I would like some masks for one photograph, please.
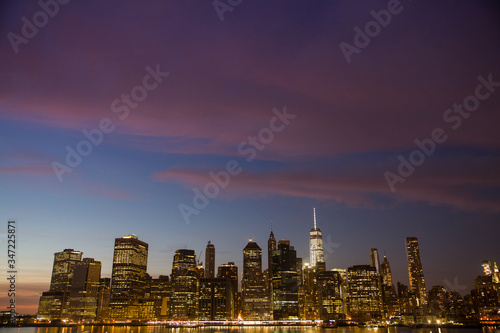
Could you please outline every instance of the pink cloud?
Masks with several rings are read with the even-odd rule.
[[[314,167],[287,169],[258,173],[244,170],[241,174],[232,177],[227,188],[221,190],[220,198],[229,199],[243,197],[262,197],[278,195],[326,200],[331,200],[352,207],[377,208],[389,208],[399,203],[410,202],[425,202],[431,205],[448,205],[460,210],[476,210],[500,213],[500,204],[497,196],[484,196],[480,191],[497,190],[500,186],[500,179],[497,173],[500,161],[496,160],[462,165],[460,169],[448,170],[450,163],[436,156],[434,160],[429,161],[404,182],[396,184],[396,191],[392,193],[383,175],[386,170],[396,172],[397,164],[386,163],[372,168],[356,167],[347,167],[339,168],[333,165],[331,169],[324,167]],[[197,186],[201,191],[206,183],[214,181],[208,175],[209,170],[200,170],[173,168],[153,174],[152,178],[161,182],[175,182],[183,184],[189,189]],[[213,171],[220,170],[214,167]]]
[[[23,174],[44,175],[49,174],[53,172],[52,169],[45,167],[0,167],[0,174]]]
[[[124,190],[114,188],[102,185],[95,184],[91,185],[84,185],[83,187],[85,192],[91,194],[92,196],[96,196],[114,200],[135,200],[138,198],[136,195]]]

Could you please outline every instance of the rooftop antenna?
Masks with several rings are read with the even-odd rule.
[[[273,231],[272,223],[272,219],[271,221],[270,219],[271,231]]]
[[[314,229],[318,228],[317,227],[316,222],[316,215],[315,208],[313,208],[314,218]]]

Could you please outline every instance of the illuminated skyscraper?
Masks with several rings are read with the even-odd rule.
[[[319,319],[319,313],[317,289],[317,278],[316,280],[317,273],[315,268],[306,263],[303,267],[303,281],[299,291],[299,298],[300,302],[299,307],[302,310],[300,315],[301,319],[313,320]]]
[[[344,319],[344,308],[343,295],[345,290],[342,275],[337,271],[324,271],[317,274],[317,287],[319,319],[324,320],[331,320]]]
[[[426,305],[427,301],[425,283],[423,271],[421,262],[420,257],[418,241],[417,237],[406,237],[406,252],[407,254],[408,268],[410,289],[415,295],[417,299],[417,306],[422,307]]]
[[[270,309],[269,296],[262,273],[262,250],[257,244],[250,239],[243,251],[243,266],[242,289],[242,298],[243,320],[266,320],[270,319]]]
[[[54,253],[54,261],[50,287],[49,291],[41,294],[39,306],[38,318],[42,320],[48,320],[63,319],[67,318],[67,314],[69,299],[73,278],[75,265],[81,261],[83,252],[75,251],[72,249],[66,249],[61,252]]]
[[[81,261],[82,256],[83,252],[77,251],[72,250],[74,249],[66,249],[62,252],[54,253],[54,262],[52,275],[50,289],[52,291],[70,292],[72,280],[73,278],[74,268],[77,263]]]
[[[382,299],[380,288],[380,275],[376,272],[375,268],[368,265],[359,265],[350,267],[347,270],[347,279],[348,283],[347,292],[347,297],[348,313],[354,320],[363,321],[367,321],[376,318],[381,318],[383,314]]]
[[[298,284],[296,264],[296,252],[288,240],[281,240],[278,244],[278,249],[273,251],[272,260],[273,265],[272,270],[273,274],[272,279],[272,302],[273,320],[280,320],[299,319],[298,294],[299,285]]]
[[[230,280],[230,291],[231,293],[229,301],[230,301],[230,309],[229,318],[233,318],[233,319],[237,318],[238,314],[237,308],[238,299],[237,294],[238,296],[238,267],[232,262],[227,263],[229,264],[224,264],[218,267],[218,271],[217,278],[224,278]]]
[[[74,268],[74,273],[70,296],[68,313],[68,317],[74,321],[92,321],[96,319],[97,313],[99,294],[100,280],[101,266],[101,262],[96,261],[92,258],[84,258],[83,261],[77,262]]]
[[[272,252],[277,249],[277,245],[276,240],[274,236],[272,228],[271,227],[270,237],[269,235],[268,244],[268,276],[270,277],[268,280],[268,289],[271,290],[272,276],[273,276],[272,271]]]
[[[318,227],[317,229],[315,208],[313,208],[314,220],[314,226],[310,232],[310,266],[314,267],[318,266],[318,263],[324,263],[324,254],[323,250],[322,233]]]
[[[147,272],[148,248],[148,244],[138,239],[136,235],[129,235],[115,239],[112,273],[110,309],[110,316],[112,320],[135,320],[140,319],[140,306],[141,300],[144,296]]]
[[[376,272],[380,274],[380,267],[379,254],[377,249],[376,248],[372,248],[370,251],[370,265],[376,269]]]
[[[484,275],[487,276],[491,275],[493,272],[493,267],[490,261],[484,260],[481,263],[481,265],[483,269]]]
[[[224,278],[203,278],[199,280],[198,286],[198,293],[199,297],[198,300],[199,305],[198,312],[198,319],[205,321],[213,321],[232,320],[232,302],[231,283],[230,279]]]
[[[387,256],[384,255],[383,263],[380,266],[380,272],[382,280],[382,290],[383,302],[386,313],[389,318],[398,314],[399,314],[399,305],[395,287],[392,280],[392,274],[389,262],[388,261]]]
[[[171,315],[174,320],[196,320],[198,307],[197,301],[197,294],[198,272],[195,252],[192,250],[185,249],[175,250],[173,262],[172,275]]]
[[[205,256],[205,266],[204,277],[207,278],[214,278],[215,274],[215,248],[213,244],[209,241],[206,247]]]
[[[382,281],[384,285],[391,286],[392,288],[393,285],[391,268],[387,258],[388,257],[384,255],[384,257],[383,261],[381,265],[380,273],[382,277]]]

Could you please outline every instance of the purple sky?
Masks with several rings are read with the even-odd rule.
[[[211,1],[114,1],[73,1],[60,6],[44,26],[42,9],[36,1],[3,1],[0,5],[0,134],[0,155],[2,244],[6,244],[6,221],[16,218],[18,227],[18,300],[20,312],[35,313],[40,292],[48,290],[54,253],[70,247],[103,262],[102,276],[110,276],[114,239],[133,232],[150,245],[148,272],[152,275],[170,274],[173,252],[180,247],[202,251],[209,239],[216,245],[216,266],[234,260],[241,271],[242,251],[250,235],[264,249],[272,220],[277,239],[289,239],[303,259],[308,262],[308,232],[312,225],[312,208],[316,206],[319,226],[328,245],[327,269],[369,263],[369,249],[375,247],[388,254],[396,281],[408,283],[404,245],[405,236],[419,236],[427,288],[458,279],[463,294],[472,288],[482,260],[499,260],[500,168],[500,70],[500,8],[495,1],[274,1],[244,1],[219,16]],[[56,176],[53,163],[66,164],[67,147],[75,150],[86,138],[82,131],[93,131],[103,121],[112,127],[72,171]],[[194,187],[201,190],[213,180],[208,173],[223,170],[234,160],[240,171],[203,207],[193,205]],[[355,30],[376,29],[374,14],[389,8],[394,11],[385,27],[370,31],[370,41],[346,59],[339,44],[356,45]],[[413,157],[418,165],[391,189],[384,174],[398,175],[399,160]],[[428,155],[417,152],[416,140],[427,142],[437,128],[442,139]],[[37,34],[25,39],[26,21],[40,20]],[[197,212],[184,219],[178,205],[188,206]],[[263,137],[250,154],[250,137]],[[286,108],[290,120],[272,120]],[[127,104],[121,97],[131,94],[141,100]],[[1,292],[0,305],[8,304],[7,292]],[[155,70],[168,73],[155,78],[149,73]],[[465,102],[467,109],[455,112]],[[281,130],[270,131],[271,123]]]

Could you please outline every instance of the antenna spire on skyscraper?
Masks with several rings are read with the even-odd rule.
[[[315,208],[313,208],[314,220],[314,229],[318,228],[317,227],[316,222],[316,217]]]

